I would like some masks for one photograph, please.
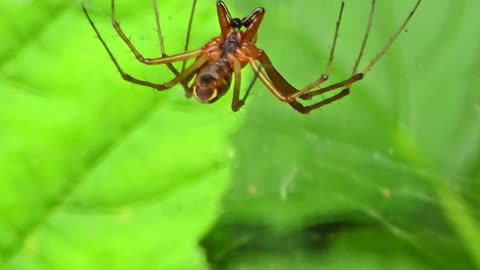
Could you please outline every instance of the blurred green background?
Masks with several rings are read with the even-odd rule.
[[[75,0],[0,1],[0,152],[0,269],[394,269],[480,269],[479,185],[480,171],[480,35],[477,24],[480,1],[424,0],[408,28],[365,79],[355,85],[349,97],[304,116],[278,101],[258,82],[244,108],[236,114],[230,111],[231,93],[213,105],[206,106],[185,97],[180,87],[161,93],[122,81]],[[234,17],[244,17],[259,5],[268,10],[259,33],[258,47],[265,49],[276,66],[294,86],[302,87],[318,78],[325,69],[340,0],[307,1],[303,0],[226,1]],[[338,81],[349,76],[359,49],[368,14],[370,0],[347,0],[331,80]],[[110,25],[109,1],[90,0],[85,3],[92,17],[126,72],[145,80],[163,82],[172,76],[165,67],[147,67],[138,63]],[[131,40],[148,58],[160,55],[150,1],[117,1],[118,20]],[[374,57],[406,17],[416,1],[378,1],[371,37],[361,67]],[[182,52],[191,1],[161,0],[158,4],[168,54]],[[198,48],[219,33],[214,0],[198,0],[190,48]],[[245,70],[244,86],[253,74]]]

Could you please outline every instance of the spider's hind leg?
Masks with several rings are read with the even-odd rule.
[[[350,93],[350,88],[346,88],[344,89],[338,93],[332,96],[322,100],[316,103],[309,105],[306,106],[295,100],[287,103],[289,104],[289,105],[297,111],[303,114],[307,114],[311,111],[321,107],[325,105],[329,104],[346,96]]]

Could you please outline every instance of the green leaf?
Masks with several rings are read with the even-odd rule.
[[[257,83],[245,107],[237,114],[230,111],[231,95],[208,107],[185,97],[180,86],[161,93],[122,80],[77,3],[61,0],[39,1],[5,1],[0,4],[0,29],[4,37],[0,46],[0,256],[0,269],[387,269],[474,269],[480,267],[479,195],[480,184],[480,91],[480,35],[476,27],[480,4],[474,1],[424,1],[408,28],[362,82],[356,83],[348,97],[305,116],[275,99],[261,83]],[[265,50],[284,77],[299,89],[317,79],[325,70],[340,1],[247,1],[226,1],[233,16],[242,18],[259,5],[268,10],[258,36],[258,47]],[[370,0],[347,1],[330,82],[348,78],[363,37]],[[110,1],[89,1],[85,4],[99,30],[127,73],[148,81],[163,82],[173,77],[167,68],[140,65],[110,25]],[[151,1],[117,1],[117,17],[128,37],[147,58],[160,56]],[[369,42],[361,67],[365,67],[398,28],[415,1],[379,1]],[[168,55],[183,51],[191,1],[161,1],[157,3]],[[190,49],[199,48],[219,32],[214,1],[198,1]]]
[[[260,85],[254,91],[253,104],[249,106],[245,124],[233,139],[236,146],[233,187],[224,198],[225,213],[202,242],[215,269],[441,269],[445,268],[472,269],[480,267],[480,231],[478,211],[479,149],[480,97],[479,32],[475,30],[476,12],[480,6],[472,1],[423,1],[411,24],[364,80],[354,85],[350,95],[340,101],[304,116],[293,113],[290,107],[278,102]],[[285,0],[279,6],[265,0],[267,14],[259,35],[259,46],[267,52],[275,65],[293,84],[300,88],[316,80],[325,69],[335,21],[340,5],[339,1],[320,1],[316,4]],[[348,77],[361,44],[369,9],[369,1],[346,1],[331,81],[336,82]],[[415,1],[377,1],[376,13],[370,39],[361,67],[366,66],[405,19]]]
[[[228,105],[200,106],[193,100],[186,100],[180,87],[161,94],[122,80],[94,33],[78,3],[67,1],[2,2],[1,30],[8,40],[0,46],[0,128],[0,269],[206,269],[205,259],[197,243],[211,225],[218,214],[218,203],[230,177],[228,150],[229,139],[242,118],[229,112]],[[160,81],[172,76],[165,67],[145,67],[136,62],[126,46],[115,34],[109,22],[108,2],[103,7],[90,0],[86,6],[95,22],[128,74]],[[140,5],[118,1],[118,19],[140,49],[151,46],[144,54],[158,57],[160,53],[150,1]],[[188,8],[175,19],[170,16],[183,5],[173,1],[159,5],[164,25],[182,20],[177,26],[185,32],[189,13]],[[173,28],[165,26],[165,37],[169,53],[180,52],[186,35],[179,34],[175,45]],[[216,22],[211,6],[203,5],[198,8],[196,20]],[[207,32],[205,27],[197,27],[196,32],[209,36],[216,34],[217,30]]]

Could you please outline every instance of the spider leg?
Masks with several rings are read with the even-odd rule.
[[[197,2],[197,0],[193,0],[191,12],[190,16],[187,30],[187,34],[185,44],[184,51],[188,51],[189,44],[190,40],[190,37],[192,26],[194,15],[195,10]],[[185,70],[186,62],[185,60],[182,64],[181,72]]]
[[[258,30],[261,24],[265,14],[265,12],[264,8],[258,8],[252,12],[248,17],[244,18],[244,20],[246,20],[250,22],[250,24],[247,28],[243,37],[244,42],[245,41],[250,41],[254,42],[255,38],[257,35]]]
[[[318,86],[325,81],[321,78],[316,82],[295,94],[292,96],[308,100],[315,96],[340,88],[345,87],[342,91],[332,96],[314,104],[307,106],[300,105],[302,106],[295,105],[296,109],[299,108],[307,113],[312,110],[333,102],[349,94],[351,86],[354,82],[361,80],[365,76],[366,72],[358,73],[356,74],[359,64],[364,52],[372,24],[376,1],[377,0],[372,0],[370,12],[367,25],[367,29],[358,55],[350,78],[335,84],[309,92],[314,88]],[[335,32],[334,45],[336,44],[336,37],[337,39],[339,25],[341,20],[344,3],[342,2],[340,14],[337,23],[337,27]],[[330,71],[331,65],[333,58],[333,52],[335,47],[333,45],[330,57],[329,64],[327,68],[327,78]]]
[[[256,74],[258,74],[258,77],[263,84],[271,91],[273,95],[283,102],[287,102],[289,96],[294,94],[298,91],[285,80],[282,76],[273,66],[269,60],[267,55],[262,51],[261,51],[259,59],[260,67],[263,67],[267,74],[267,77],[260,69],[255,63],[254,59],[249,59],[249,64]]]
[[[384,47],[376,56],[366,67],[362,73],[366,75],[371,69],[386,52],[391,46],[398,37],[405,29],[407,25],[415,13],[419,6],[422,0],[418,0],[415,5],[413,9],[410,12],[405,20],[396,33],[394,33],[390,39]]]
[[[364,38],[362,42],[361,48],[358,55],[352,72],[352,76],[357,73],[358,67],[361,59],[364,53],[371,28],[375,9],[376,0],[372,0],[369,18],[368,17],[367,29]],[[348,88],[352,87],[350,83],[347,88]]]
[[[356,74],[359,64],[364,52],[371,28],[372,24],[376,1],[377,0],[372,0],[370,12],[367,25],[367,29],[358,55],[353,69],[351,77],[341,82],[316,90],[312,92],[306,93],[301,97],[304,99],[310,99],[315,96],[323,94],[330,91],[335,90],[339,88],[346,87],[343,90],[336,94],[317,103],[301,108],[307,113],[314,109],[315,109],[333,102],[349,94],[351,86],[354,82],[361,80],[365,76],[364,72]]]
[[[288,103],[289,105],[299,112],[303,114],[307,114],[311,111],[318,108],[331,103],[344,97],[349,94],[349,90],[350,89],[346,88],[344,89],[338,93],[332,96],[322,100],[321,101],[311,105],[306,106],[302,104],[295,100]]]
[[[123,79],[132,83],[153,88],[159,91],[165,90],[174,86],[179,83],[185,84],[194,77],[192,76],[197,72],[200,67],[204,65],[207,60],[206,57],[202,56],[198,57],[193,64],[186,69],[173,79],[166,83],[160,84],[153,83],[135,78],[130,75],[125,73],[121,67],[108,46],[100,34],[98,30],[93,22],[90,17],[86,9],[82,3],[82,8],[91,26],[94,30],[96,34],[103,46],[106,50],[111,60],[114,64],[118,71],[121,75]],[[168,57],[164,59],[172,58],[173,57]]]
[[[366,32],[350,78],[326,87],[320,88],[312,91],[313,88],[318,86],[329,78],[328,76],[324,79],[325,75],[315,82],[303,89],[299,90],[295,88],[285,80],[281,74],[276,70],[268,57],[263,51],[259,50],[257,59],[264,68],[267,76],[256,67],[254,59],[249,60],[250,66],[257,72],[259,72],[259,78],[270,91],[280,100],[288,103],[296,110],[301,113],[308,113],[313,110],[333,102],[349,94],[350,90],[352,84],[363,79],[365,76],[391,46],[405,28],[408,23],[413,16],[422,0],[418,0],[406,19],[401,26],[384,47],[366,67],[361,73],[357,73],[358,67],[366,46],[372,23],[376,0],[372,1]],[[343,87],[344,89],[330,97],[311,105],[306,106],[298,102],[296,98],[308,100],[315,96],[323,94],[327,92],[335,90]],[[342,16],[343,2],[340,13],[334,40],[335,45],[338,32],[338,27]],[[333,56],[334,47],[333,45],[330,55],[329,63],[327,67],[327,76],[331,67],[331,63]]]
[[[202,50],[201,49],[193,51],[183,53],[171,56],[167,56],[163,55],[159,58],[145,58],[136,48],[125,34],[116,20],[115,13],[115,1],[111,0],[111,17],[112,25],[120,37],[126,44],[135,56],[137,60],[144,64],[151,65],[170,64],[174,62],[185,61],[192,58],[196,57],[201,54]],[[161,40],[163,44],[163,39],[161,39]],[[156,8],[156,3],[154,2]],[[159,25],[156,26],[159,27]]]
[[[287,102],[293,102],[297,98],[308,100],[312,97],[306,94],[323,83],[328,80],[332,65],[340,26],[345,3],[342,1],[335,29],[334,35],[327,65],[327,71],[317,80],[304,88],[299,90],[294,87],[278,72],[265,52],[260,50],[258,54],[258,60],[265,70],[270,80],[270,87],[267,86],[274,95],[281,100]],[[268,79],[264,78],[261,82],[265,83]],[[259,68],[254,68],[255,72],[259,72]],[[254,64],[250,63],[253,69]],[[260,78],[263,76],[259,74]]]
[[[280,100],[285,101],[292,101],[297,98],[306,99],[311,99],[304,94],[307,93],[324,82],[328,79],[330,73],[337,41],[339,30],[340,25],[343,13],[345,3],[342,2],[337,22],[331,49],[327,66],[327,71],[317,80],[303,89],[299,90],[294,87],[289,83],[286,80],[276,69],[273,65],[271,61],[266,53],[262,51],[259,52],[258,60],[264,68],[268,76],[275,85],[278,90],[275,94]]]
[[[178,76],[171,80],[165,83],[161,84],[152,83],[147,81],[137,79],[125,73],[113,56],[109,51],[110,56],[116,67],[118,71],[121,75],[123,79],[132,83],[153,88],[158,91],[166,90],[178,84],[187,84],[193,77],[202,66],[207,62],[206,58],[202,56],[196,59],[194,63],[183,71]],[[188,87],[188,89],[185,93],[186,97],[191,97],[191,91]]]
[[[244,101],[246,100],[250,93],[250,92],[255,84],[259,76],[259,73],[261,70],[261,66],[258,67],[259,72],[257,72],[255,73],[254,77],[251,82],[243,98],[241,99]]]
[[[156,0],[152,0],[152,2],[154,13],[156,25],[160,48],[161,54],[162,59],[167,56],[164,43],[163,38],[161,31],[159,16]],[[185,47],[184,51],[187,51],[188,49],[189,40],[193,16],[196,4],[196,0],[194,0],[193,3],[190,20],[189,21],[188,30],[187,34]],[[192,96],[191,90],[187,83],[180,83],[184,89],[185,94],[188,98]],[[174,75],[177,76],[180,74],[177,70],[172,63],[166,63],[167,67],[171,70]],[[185,70],[185,67],[187,60],[184,60],[182,63],[181,73]]]
[[[388,42],[384,47],[368,65],[364,69],[361,73],[356,73],[358,68],[359,63],[364,51],[366,42],[368,38],[368,32],[370,31],[374,8],[375,6],[375,0],[372,0],[372,5],[368,24],[367,28],[367,32],[364,38],[360,52],[357,59],[352,73],[352,77],[348,79],[338,83],[322,88],[316,90],[308,93],[302,96],[301,98],[309,99],[315,96],[320,95],[333,90],[346,86],[346,89],[349,93],[349,90],[352,84],[364,78],[371,69],[379,60],[383,56],[393,43],[404,30],[416,11],[422,0],[418,0],[413,8],[398,30],[392,36]]]
[[[232,102],[231,107],[234,112],[238,111],[244,104],[245,98],[241,99],[239,98],[240,94],[241,80],[241,66],[240,62],[236,59],[233,59],[233,63],[234,79],[235,80],[234,85]]]
[[[217,1],[217,16],[219,20],[219,23],[221,31],[221,36],[225,39],[226,39],[228,34],[231,29],[230,22],[232,19],[232,17],[226,5],[221,1]]]
[[[157,28],[158,42],[160,46],[160,52],[162,57],[168,56],[167,55],[165,51],[165,45],[163,41],[162,31],[160,27],[160,19],[158,15],[157,2],[156,0],[152,0],[153,9],[155,17],[155,23]],[[167,63],[167,66],[174,75],[177,76],[180,74],[177,70],[172,64],[173,63]],[[185,90],[185,92],[188,88],[188,86],[187,85],[182,83],[182,85]]]
[[[260,80],[274,95],[282,101],[286,102],[293,108],[302,114],[306,114],[315,109],[333,102],[349,94],[349,89],[345,89],[338,93],[330,97],[320,101],[314,104],[306,106],[297,101],[296,99],[288,100],[288,95],[286,95],[284,89],[277,88],[273,83],[264,73],[260,71],[259,67],[256,66],[254,61],[250,59],[249,63],[253,70],[257,73]],[[330,86],[328,90],[329,91],[340,88],[349,84],[354,82],[353,81],[359,80],[364,77],[359,76],[355,76],[340,83]],[[310,99],[311,97],[306,98]],[[264,68],[266,67],[262,65]],[[307,93],[307,95],[311,93]]]
[[[302,95],[308,92],[322,84],[324,82],[328,80],[330,74],[334,56],[339,30],[345,4],[343,1],[342,1],[338,18],[336,25],[333,41],[331,47],[329,58],[326,71],[318,80],[312,83],[300,91],[299,91],[291,96],[294,98],[302,98]]]
[[[154,13],[156,25],[157,33],[159,41],[161,56],[163,57],[167,56],[166,53],[163,38],[161,31],[161,30],[158,11],[157,7],[156,0],[152,0],[152,2]],[[173,63],[166,63],[167,67],[176,75],[179,75],[178,71],[176,69],[172,64]]]

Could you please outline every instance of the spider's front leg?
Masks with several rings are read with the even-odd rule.
[[[173,79],[166,83],[160,84],[138,79],[124,72],[108,46],[102,37],[89,15],[84,5],[82,3],[82,8],[91,26],[92,27],[101,43],[107,52],[111,60],[114,64],[118,71],[121,75],[123,79],[132,83],[153,88],[159,91],[165,90],[170,88],[179,83],[183,85],[187,83],[203,64],[207,61],[206,57],[202,55],[202,50],[193,51],[188,53],[181,54],[157,59],[151,59],[151,64],[163,64],[176,62],[181,61],[185,61],[194,57],[198,57],[192,65],[186,69]]]
[[[154,11],[155,18],[161,53],[161,57],[152,59],[150,58],[145,58],[136,48],[130,40],[125,34],[121,28],[116,18],[115,0],[111,0],[111,22],[113,27],[120,37],[125,43],[129,48],[134,55],[137,60],[144,64],[150,65],[152,64],[165,64],[168,68],[175,76],[179,76],[180,74],[174,66],[173,67],[172,61],[164,61],[164,63],[157,62],[159,60],[167,58],[169,57],[166,55],[160,25],[156,0],[152,0],[152,4]],[[185,83],[181,83],[186,92],[188,87]],[[187,62],[183,59],[183,63]]]

